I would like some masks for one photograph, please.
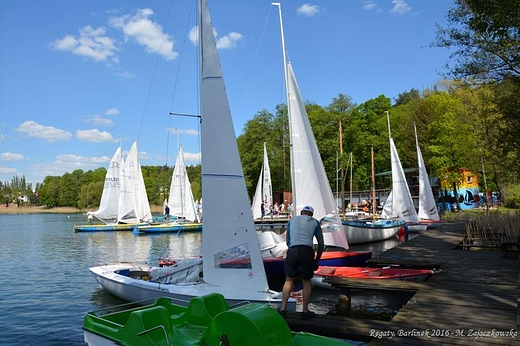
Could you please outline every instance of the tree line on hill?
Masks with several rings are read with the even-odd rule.
[[[348,95],[340,94],[326,107],[308,101],[306,107],[332,190],[346,181],[346,175],[337,174],[345,167],[350,152],[354,158],[352,184],[354,190],[365,190],[371,187],[370,147],[374,147],[376,171],[382,172],[391,170],[386,111],[389,112],[392,136],[397,147],[403,167],[417,167],[417,161],[414,128],[415,124],[422,153],[430,175],[446,180],[455,190],[461,183],[460,167],[478,173],[481,190],[498,192],[506,204],[515,208],[520,207],[519,163],[520,151],[520,1],[506,2],[482,0],[454,0],[455,7],[448,14],[448,28],[439,28],[433,46],[453,49],[444,79],[431,88],[420,91],[415,89],[401,93],[394,101],[382,95],[358,105],[353,103]],[[267,145],[274,191],[290,191],[289,136],[286,105],[280,104],[274,113],[262,109],[244,125],[243,132],[237,139],[248,190],[252,199],[263,159],[263,142]],[[59,177],[50,175],[34,187],[25,183],[25,178],[14,177],[13,181],[0,183],[0,189],[6,202],[21,194],[28,194],[30,201],[50,206],[96,207],[99,203],[104,182],[105,167],[86,172],[77,170]],[[143,174],[150,204],[161,205],[167,195],[173,168],[161,166],[142,166]],[[201,198],[200,166],[187,166],[195,200]],[[380,178],[376,183],[378,188],[388,188],[391,180]]]

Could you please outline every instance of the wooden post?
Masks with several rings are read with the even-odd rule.
[[[339,296],[339,300],[337,312],[339,316],[349,316],[351,311],[351,298],[352,294],[350,288],[346,287],[340,287]]]

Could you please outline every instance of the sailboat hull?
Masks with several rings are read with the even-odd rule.
[[[88,268],[93,276],[105,290],[122,299],[132,302],[144,300],[155,299],[162,297],[173,298],[186,301],[187,304],[191,298],[217,292],[222,294],[230,306],[245,301],[261,303],[270,305],[276,308],[280,307],[282,299],[281,293],[271,291],[265,292],[244,290],[239,288],[240,284],[235,287],[226,287],[208,284],[201,280],[193,282],[184,282],[172,284],[155,282],[149,280],[150,274],[153,269],[158,267],[151,267],[145,264],[120,263]],[[292,298],[288,301],[287,311],[296,311],[296,300]]]
[[[372,257],[372,251],[357,251],[345,250],[343,251],[329,251],[323,252],[319,265],[322,266],[362,266],[366,265],[366,261]],[[284,266],[285,258],[281,257],[264,257],[264,268],[269,279],[277,278],[285,276]]]
[[[342,223],[345,234],[350,244],[355,244],[373,242],[389,239],[397,235],[400,229],[405,225],[405,221],[385,220],[377,220],[375,224],[370,220],[344,220]]]
[[[440,227],[444,225],[444,221],[440,220],[426,219],[422,220],[420,220],[420,223],[426,225],[428,229],[432,229]]]
[[[148,225],[145,223],[137,225],[135,224],[108,224],[86,225],[74,225],[73,228],[74,232],[95,232],[118,231],[132,231],[135,227]]]
[[[202,223],[165,223],[167,224],[150,225],[136,226],[133,230],[134,233],[152,234],[167,233],[192,232],[202,232]]]
[[[411,233],[416,233],[424,231],[427,229],[427,224],[426,224],[419,222],[407,222],[406,225],[407,223],[408,232]]]

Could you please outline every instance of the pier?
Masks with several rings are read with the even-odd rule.
[[[346,290],[350,289],[393,290],[412,291],[413,295],[390,321],[386,321],[330,315],[319,315],[309,320],[301,320],[299,312],[288,313],[286,319],[292,330],[301,331],[345,339],[363,341],[371,345],[472,345],[476,344],[491,345],[518,345],[517,327],[519,320],[519,268],[518,252],[495,249],[465,248],[459,246],[466,234],[464,222],[449,222],[437,229],[430,229],[408,242],[384,252],[380,257],[369,260],[368,266],[397,266],[412,268],[434,268],[438,271],[427,281],[421,283],[392,280],[367,280],[337,279],[327,281],[339,288]]]

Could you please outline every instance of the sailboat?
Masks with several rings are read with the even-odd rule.
[[[198,217],[189,179],[184,161],[184,150],[180,147],[174,168],[170,188],[169,197],[167,203],[173,220],[168,220],[163,223],[136,226],[134,229],[134,234],[145,233],[160,233],[196,231],[202,231],[202,225]]]
[[[229,306],[245,300],[279,307],[282,300],[282,294],[269,289],[258,240],[252,215],[222,73],[212,25],[206,1],[200,0],[199,5],[200,102],[202,170],[202,193],[204,197],[204,219],[202,235],[203,254],[201,258],[180,260],[171,267],[154,267],[141,263],[121,263],[92,267],[90,271],[94,277],[106,290],[127,301],[136,301],[156,298],[164,296],[178,299],[186,304],[191,298],[212,293],[222,293]],[[295,311],[296,299],[290,298],[287,309]],[[234,200],[235,208],[229,208],[229,198]]]
[[[413,202],[400,160],[391,134],[390,127],[389,113],[386,112],[387,116],[390,146],[392,174],[392,189],[390,195],[384,205],[383,214],[389,216],[396,216],[405,221],[409,232],[426,231],[427,225],[419,223],[419,218]]]
[[[252,206],[253,218],[256,220],[263,218],[261,205],[264,204],[264,209],[266,213],[269,211],[273,203],[272,188],[271,177],[268,157],[267,152],[266,144],[264,141],[264,145],[263,164],[260,173],[259,179],[256,188],[254,197],[252,202]]]
[[[414,128],[416,143],[418,161],[419,175],[419,201],[418,216],[421,223],[427,224],[427,228],[434,228],[442,226],[445,223],[440,219],[437,208],[437,204],[433,195],[432,189],[419,144],[416,127],[414,122]]]
[[[397,235],[400,230],[405,224],[405,222],[396,218],[386,217],[388,218],[383,218],[376,214],[375,191],[375,173],[373,147],[371,150],[372,176],[372,213],[369,218],[355,218],[344,220],[342,221],[345,233],[348,238],[350,243],[354,244],[374,242],[389,239]]]
[[[146,225],[152,217],[150,208],[146,192],[137,150],[137,141],[135,141],[130,150],[125,161],[122,156],[121,147],[118,147],[110,162],[105,178],[105,183],[99,209],[91,214],[101,222],[97,224],[74,225],[73,230],[77,232],[114,231],[130,231],[137,225]]]
[[[332,193],[305,107],[291,63],[287,61],[284,37],[281,7],[280,3],[272,3],[279,7],[279,12],[285,75],[291,147],[291,173],[293,204],[293,212],[296,216],[306,204],[314,207],[314,218],[321,221],[325,245],[341,251],[324,251],[319,265],[364,265],[373,254],[369,251],[355,251],[349,250],[348,242],[342,227],[336,202]],[[280,241],[276,234],[272,235],[273,242],[268,242],[270,232],[261,234],[264,260],[268,276],[284,275],[283,263],[287,247],[285,241]]]
[[[371,219],[357,220],[352,220],[347,223],[349,229],[347,230],[355,235],[361,234],[361,237],[373,237],[377,236],[381,237],[386,236],[391,237],[397,234],[400,229],[404,226],[404,221],[400,220],[379,218],[376,214],[375,193],[375,180],[374,157],[374,151],[372,146],[371,151],[372,173],[372,210]],[[338,277],[352,275],[353,278],[373,278],[364,274],[369,270],[365,267],[354,267],[321,266],[316,270],[312,279],[312,284],[324,288],[334,288],[329,284],[323,282],[324,278],[332,276]],[[406,270],[398,271],[403,279],[406,271]],[[386,278],[391,278],[390,275],[382,275]],[[374,241],[370,239],[362,242]],[[409,270],[407,275],[413,273]],[[393,274],[398,274],[394,272]]]

